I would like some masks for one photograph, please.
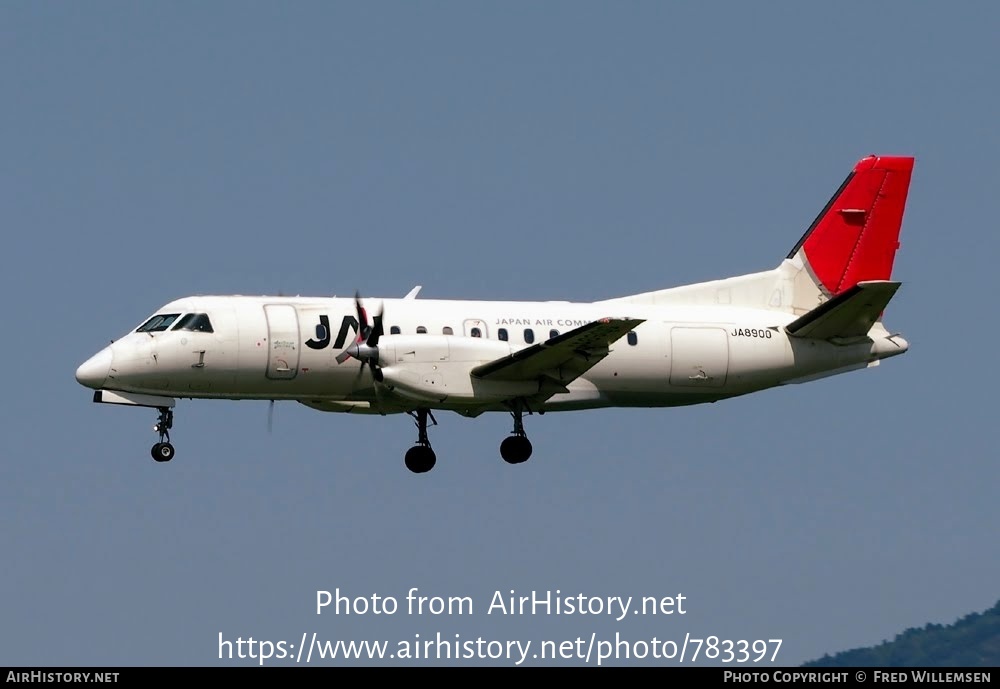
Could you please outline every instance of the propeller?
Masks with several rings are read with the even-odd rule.
[[[366,311],[361,302],[360,293],[355,294],[355,303],[359,327],[357,340],[344,349],[336,358],[337,364],[342,364],[352,357],[362,363],[358,375],[367,363],[375,380],[379,382],[383,381],[383,375],[378,365],[379,353],[377,345],[379,339],[384,332],[383,327],[383,314],[382,310],[373,318],[373,324],[369,325]]]
[[[275,400],[271,399],[269,404],[267,420],[267,429],[269,434],[273,433],[272,432],[273,426],[273,412],[274,408]]]

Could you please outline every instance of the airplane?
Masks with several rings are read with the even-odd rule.
[[[244,296],[190,296],[169,302],[79,366],[75,378],[93,391],[93,402],[156,409],[158,414],[152,458],[168,463],[176,453],[169,436],[177,399],[265,400],[292,400],[322,412],[413,416],[419,434],[415,445],[405,453],[404,464],[412,473],[427,473],[437,462],[426,431],[436,412],[452,411],[470,419],[491,411],[511,414],[514,428],[499,446],[503,461],[520,465],[533,454],[523,421],[524,414],[616,407],[667,407],[708,403],[875,366],[908,350],[908,341],[882,324],[883,311],[902,283],[891,279],[914,157],[868,155],[860,159],[787,256],[770,270],[586,303],[561,301],[485,301],[418,299],[419,285],[403,298]]]

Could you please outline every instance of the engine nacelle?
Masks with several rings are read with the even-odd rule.
[[[539,391],[539,383],[535,381],[494,381],[475,379],[470,371],[477,366],[511,354],[513,350],[509,343],[461,336],[431,335],[407,335],[403,336],[384,336],[378,341],[379,361],[384,384],[398,394],[417,400],[430,402],[497,401],[534,394]]]

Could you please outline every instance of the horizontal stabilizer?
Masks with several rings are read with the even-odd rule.
[[[786,326],[786,331],[792,336],[812,339],[853,338],[866,336],[902,283],[890,281],[866,281],[859,283],[808,312]]]
[[[587,324],[543,342],[474,368],[471,372],[474,377],[491,380],[518,381],[536,380],[544,375],[565,385],[584,373],[608,354],[610,345],[643,322],[643,319],[617,318],[605,318]]]

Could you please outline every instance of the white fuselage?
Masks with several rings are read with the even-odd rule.
[[[342,298],[207,296],[183,298],[163,306],[156,314],[207,314],[212,332],[177,330],[128,333],[82,366],[82,382],[93,388],[174,398],[296,400],[320,410],[377,413],[400,412],[419,407],[451,410],[470,415],[505,407],[468,393],[469,369],[599,319],[621,317],[645,319],[633,332],[613,344],[609,355],[547,400],[540,412],[615,406],[642,407],[676,406],[713,401],[779,385],[865,367],[906,350],[906,342],[876,324],[868,338],[848,345],[789,337],[782,328],[796,317],[788,312],[728,305],[670,306],[622,303],[452,301],[413,299],[364,299],[370,325],[372,314],[383,312],[384,334],[378,344],[386,367],[400,361],[419,371],[420,380],[445,392],[425,397],[405,394],[388,403],[378,403],[372,374],[364,363],[350,359],[338,365],[335,357],[358,338],[354,299]]]
[[[914,158],[870,155],[860,159],[787,256],[769,270],[587,303],[442,300],[417,299],[418,286],[402,299],[194,296],[168,303],[137,328],[84,362],[75,372],[79,383],[95,390],[94,402],[156,408],[158,441],[150,450],[156,462],[170,462],[175,452],[169,437],[177,398],[293,400],[320,411],[384,414],[408,413],[415,419],[419,437],[403,459],[414,473],[428,472],[437,462],[426,430],[435,410],[449,410],[472,418],[490,410],[512,414],[513,432],[499,444],[501,457],[510,464],[524,463],[533,451],[522,422],[524,413],[615,407],[667,407],[711,402],[790,383],[798,383],[876,365],[882,359],[907,352],[907,341],[883,327],[882,314],[901,283],[891,277]]]

